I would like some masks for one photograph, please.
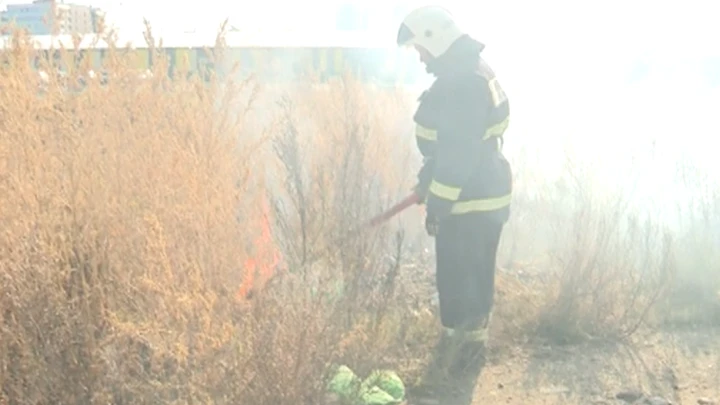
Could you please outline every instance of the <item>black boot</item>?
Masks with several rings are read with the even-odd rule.
[[[461,352],[463,345],[455,331],[449,330],[445,330],[434,347],[432,357],[429,363],[420,386],[416,391],[414,396],[422,399],[426,402],[432,399],[446,398],[452,393],[454,384],[452,372],[453,366]]]
[[[456,359],[452,364],[450,374],[455,378],[462,378],[466,376],[477,377],[485,363],[486,359],[486,345],[488,338],[490,316],[483,321],[476,330],[462,332],[461,342]]]

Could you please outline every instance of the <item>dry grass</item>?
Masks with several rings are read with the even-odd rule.
[[[167,79],[165,61],[158,57],[152,79],[141,80],[121,53],[111,50],[106,67],[110,79],[105,87],[90,79],[81,91],[67,91],[81,70],[70,70],[64,79],[53,73],[40,92],[28,47],[18,35],[15,47],[4,53],[0,89],[0,310],[0,404],[155,404],[162,403],[275,404],[322,403],[324,378],[331,364],[345,362],[362,374],[376,367],[393,367],[411,382],[418,376],[439,326],[430,303],[431,275],[411,269],[429,267],[413,237],[422,229],[393,222],[356,238],[344,238],[353,226],[405,195],[413,183],[415,159],[410,123],[413,99],[385,89],[370,89],[348,77],[322,85],[300,81],[295,88],[265,89],[250,81],[240,83],[214,78],[208,84],[189,78]],[[567,243],[555,246],[546,260],[534,263],[545,271],[522,278],[515,267],[501,274],[495,338],[510,342],[539,336],[565,343],[587,338],[628,335],[646,320],[667,289],[673,267],[669,236],[651,222],[626,221],[632,213],[627,207],[602,201],[590,204],[578,190],[575,211],[549,223]],[[516,213],[505,240],[505,255],[510,263],[533,236],[521,232],[530,217],[551,203],[527,198],[520,182]]]

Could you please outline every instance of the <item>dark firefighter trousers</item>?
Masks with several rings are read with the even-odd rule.
[[[504,224],[484,213],[472,213],[463,215],[452,215],[441,222],[435,239],[436,249],[436,282],[438,291],[441,323],[446,328],[455,330],[474,331],[483,327],[487,321],[494,302],[494,287],[497,251]]]

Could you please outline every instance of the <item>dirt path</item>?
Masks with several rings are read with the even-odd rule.
[[[720,402],[720,329],[707,329],[688,331],[670,331],[637,337],[625,344],[593,343],[574,347],[554,348],[538,345],[511,349],[498,344],[491,344],[487,362],[478,380],[472,404],[523,404],[527,405],[564,404],[607,404],[648,403],[661,405],[662,401],[652,402],[632,401],[632,397],[644,393],[646,397],[656,396],[676,404],[697,404],[707,400]],[[628,398],[624,400],[615,397],[624,392]]]

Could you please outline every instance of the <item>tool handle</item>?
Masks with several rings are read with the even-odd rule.
[[[420,197],[414,192],[408,196],[404,199],[386,211],[371,219],[365,225],[371,227],[377,226],[385,222],[399,213],[411,206],[416,204],[420,201]]]
[[[324,249],[317,252],[312,256],[306,260],[303,266],[307,266],[321,259],[327,251],[327,250],[335,247],[336,245],[353,238],[357,237],[362,234],[362,232],[368,228],[377,226],[383,223],[409,207],[420,202],[421,200],[420,196],[414,192],[386,211],[374,217],[365,223],[360,227],[350,232],[343,237],[334,241]],[[285,273],[276,272],[268,279],[265,285],[267,285],[282,276]],[[250,296],[245,296],[245,298],[250,299]]]

